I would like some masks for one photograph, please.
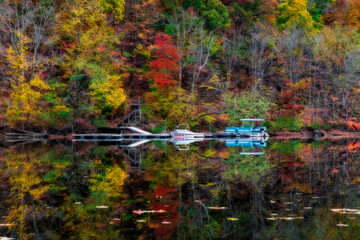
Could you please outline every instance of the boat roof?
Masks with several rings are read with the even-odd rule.
[[[264,119],[240,119],[240,121],[264,121]]]

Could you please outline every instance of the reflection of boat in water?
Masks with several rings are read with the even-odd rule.
[[[241,146],[242,147],[266,147],[266,140],[268,139],[258,138],[249,138],[247,139],[242,139],[226,140],[226,146],[233,147]]]
[[[226,146],[231,147],[242,147],[243,149],[243,151],[239,154],[244,155],[262,155],[265,153],[263,152],[259,152],[255,151],[256,149],[257,148],[262,147],[266,147],[267,138],[257,137],[251,137],[253,138],[242,139],[226,140]],[[246,148],[250,148],[253,150],[250,152],[245,152],[244,149]]]

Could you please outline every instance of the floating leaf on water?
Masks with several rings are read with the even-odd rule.
[[[136,214],[140,215],[144,213],[164,213],[167,211],[165,210],[159,209],[161,210],[134,210],[133,213]]]
[[[333,212],[343,214],[353,214],[360,215],[360,211],[357,209],[329,209]]]
[[[345,211],[350,212],[358,212],[360,210],[356,209],[345,209]]]
[[[216,206],[218,207],[208,207],[208,209],[217,210],[224,210],[228,208],[226,207],[222,207]]]
[[[0,227],[4,227],[16,225],[14,224],[10,224],[4,223],[6,224],[0,224]]]
[[[238,221],[238,218],[227,218],[227,220],[234,221]]]
[[[339,212],[343,210],[344,209],[329,209],[334,212]]]
[[[140,210],[134,210],[133,213],[136,214],[142,214],[142,211]]]
[[[96,206],[96,208],[101,209],[105,209],[109,208],[109,206],[105,206],[101,205],[100,206]]]
[[[293,220],[297,220],[304,219],[304,217],[280,217],[276,219],[285,220],[289,220],[287,221]]]

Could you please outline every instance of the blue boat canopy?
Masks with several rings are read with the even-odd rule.
[[[230,132],[234,133],[245,132],[247,133],[252,131],[253,129],[253,127],[249,126],[245,127],[226,127],[226,132]]]
[[[264,119],[240,119],[240,121],[250,121],[255,122],[260,121],[264,121]]]

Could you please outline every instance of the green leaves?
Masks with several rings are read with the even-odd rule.
[[[314,1],[310,1],[313,3],[309,4],[308,8],[314,22],[314,28],[319,29],[320,29],[324,26],[322,18],[324,14],[330,6],[334,1],[335,0],[316,0]]]
[[[280,29],[282,30],[287,29],[291,29],[295,27],[303,28],[308,30],[310,31],[313,29],[314,25],[314,21],[308,10],[307,1],[308,0],[283,0],[278,6],[280,13],[279,17],[277,19],[277,23]]]
[[[222,3],[220,0],[205,0],[202,6],[201,11],[201,12],[205,19],[206,25],[209,29],[225,29],[230,27],[230,23],[229,14],[227,9]]]
[[[230,95],[225,97],[226,105],[226,111],[229,115],[229,125],[236,125],[239,123],[239,119],[244,118],[266,118],[267,112],[271,105],[270,101],[266,95],[262,95],[257,91],[246,91],[238,95]]]

